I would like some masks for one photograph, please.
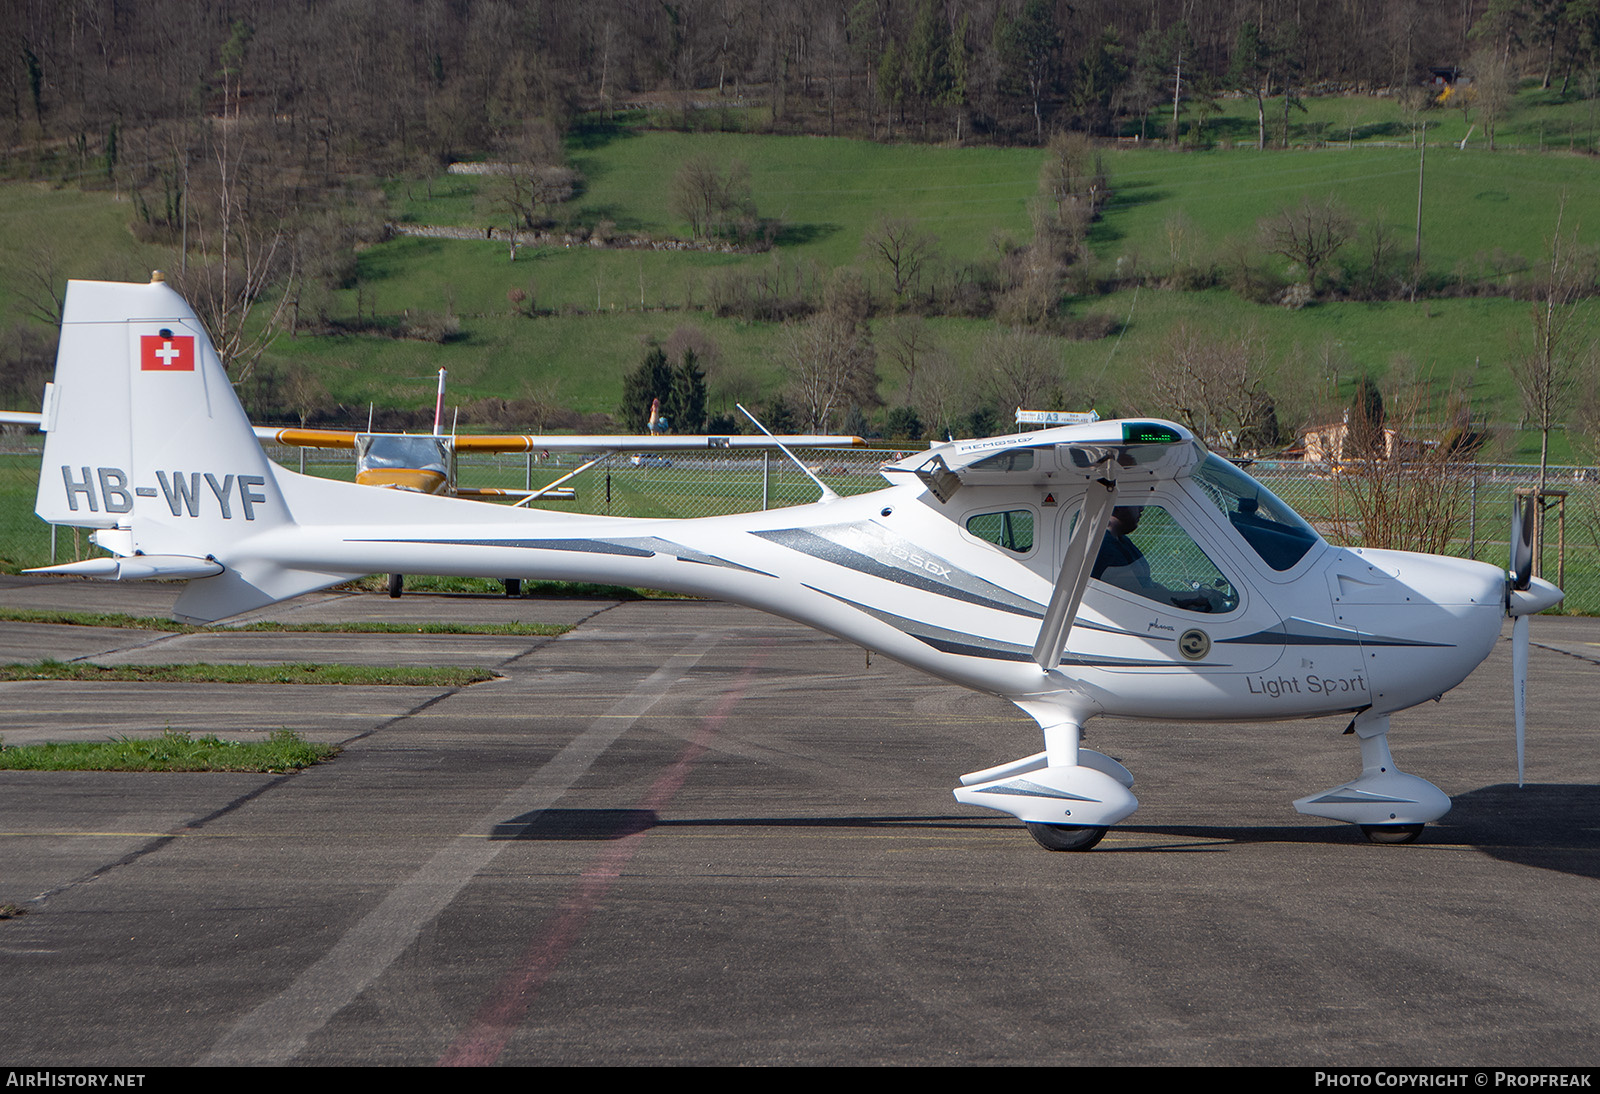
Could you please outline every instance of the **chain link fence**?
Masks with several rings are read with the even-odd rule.
[[[1449,533],[1439,537],[1439,551],[1504,567],[1508,561],[1514,495],[1539,493],[1538,465],[1456,464],[1444,472],[1431,466],[1408,484],[1392,491],[1393,520],[1415,519],[1406,507],[1436,515],[1448,512]],[[1539,515],[1535,573],[1561,585],[1567,592],[1566,610],[1600,615],[1600,475],[1588,467],[1548,467],[1546,473]],[[1248,472],[1294,508],[1332,542],[1361,545],[1366,538],[1351,499],[1359,488],[1324,465],[1295,461],[1260,461],[1247,467]],[[1451,503],[1438,504],[1438,495],[1451,495]]]
[[[533,501],[535,507],[564,512],[639,517],[695,517],[787,507],[817,500],[817,487],[780,452],[691,451],[608,455],[564,484],[577,494],[571,501]],[[1567,590],[1566,610],[1600,615],[1600,475],[1592,468],[1554,467],[1548,470],[1538,572]],[[0,568],[10,572],[94,554],[86,532],[47,526],[32,514],[40,461],[37,445],[0,452]],[[1513,492],[1537,486],[1538,467],[1482,464],[1452,467],[1449,489],[1460,492],[1447,552],[1505,566]],[[1361,525],[1351,517],[1346,481],[1323,465],[1263,459],[1246,469],[1334,542],[1361,543]],[[461,455],[456,473],[460,486],[526,490],[548,485],[594,457],[579,454]],[[909,454],[913,449],[810,449],[795,454],[839,495],[853,495],[884,487],[880,466]],[[284,466],[322,477],[354,479],[354,453],[271,447],[268,454]]]

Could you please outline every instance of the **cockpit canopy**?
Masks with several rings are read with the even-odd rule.
[[[1322,542],[1317,531],[1265,487],[1233,464],[1209,452],[1182,427],[1163,422],[1115,421],[944,445],[891,466],[888,470],[914,473],[970,537],[991,543],[1047,576],[1053,576],[1083,491],[1115,484],[1118,497],[1106,538],[1128,556],[1123,580],[1103,548],[1092,576],[1146,598],[1195,611],[1228,612],[1240,604],[1239,591],[1226,574],[1244,560],[1239,552],[1252,552],[1265,569],[1282,573],[1294,568]],[[1244,544],[1235,552],[1203,529],[1212,506]],[[1046,516],[1053,505],[1070,516],[1058,535]],[[1201,544],[1209,540],[1214,543],[1216,563]]]
[[[1016,435],[950,443],[885,466],[885,474],[914,472],[941,502],[947,501],[964,485],[1044,485],[1067,486],[1114,475],[1115,479],[1148,482],[1178,478],[1205,455],[1191,433],[1174,423],[1155,421],[1113,421],[1049,429]]]

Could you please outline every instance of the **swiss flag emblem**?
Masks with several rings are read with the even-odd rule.
[[[193,371],[195,366],[194,336],[176,336],[164,331],[158,335],[141,335],[141,371]]]

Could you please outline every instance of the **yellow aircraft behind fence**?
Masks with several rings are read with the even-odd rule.
[[[539,500],[573,500],[576,492],[562,485],[613,452],[656,453],[670,451],[865,446],[861,437],[828,435],[740,436],[650,434],[642,435],[445,435],[441,429],[446,370],[441,368],[433,433],[429,434],[342,431],[288,427],[254,426],[255,435],[262,443],[304,448],[355,450],[358,485],[481,500],[511,500],[517,507]],[[596,457],[544,487],[525,490],[461,486],[456,478],[457,453],[594,452]],[[400,596],[404,577],[391,573],[389,581],[390,596]],[[507,595],[517,595],[521,583],[507,578]]]
[[[572,499],[573,492],[560,486],[610,453],[814,447],[863,447],[866,441],[856,436],[816,435],[771,436],[645,434],[641,435],[467,435],[443,434],[441,424],[446,370],[441,368],[433,434],[340,431],[288,427],[254,426],[256,435],[261,442],[294,447],[355,450],[357,463],[356,481],[363,485],[466,498],[515,499],[518,505],[537,499]],[[512,453],[537,451],[595,453],[597,458],[543,488],[522,491],[460,486],[456,474],[457,453]]]

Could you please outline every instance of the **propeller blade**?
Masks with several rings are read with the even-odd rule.
[[[1523,785],[1524,775],[1525,714],[1527,675],[1529,655],[1529,615],[1520,615],[1515,618],[1512,637],[1513,647],[1513,682],[1518,783],[1519,787]]]
[[[1532,577],[1535,503],[1536,499],[1530,495],[1513,497],[1513,515],[1510,542],[1510,567],[1513,577],[1513,588],[1517,590],[1529,589]]]

